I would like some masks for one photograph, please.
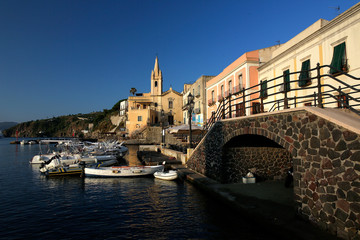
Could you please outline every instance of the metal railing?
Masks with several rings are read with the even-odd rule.
[[[266,81],[266,85],[262,81],[258,84],[231,94],[220,102],[216,110],[204,126],[204,135],[218,120],[242,116],[246,116],[247,112],[251,112],[251,115],[259,113],[281,110],[282,109],[295,108],[299,106],[316,106],[321,108],[328,107],[346,108],[360,116],[360,79],[349,74],[341,70],[336,69],[329,65],[320,66],[318,62],[317,67],[304,71],[291,72]],[[303,72],[309,77],[301,80],[305,82],[303,87],[293,83],[299,83],[300,80],[296,78]],[[339,79],[340,76],[349,80],[354,80],[359,81],[358,83],[351,85]],[[330,84],[327,82],[322,83],[323,78],[328,79],[332,79],[334,84]],[[289,96],[297,90],[299,96]],[[330,69],[336,70],[337,74],[330,74]],[[327,74],[321,74],[321,68],[323,71]],[[309,90],[314,90],[312,93],[308,94]],[[316,80],[316,84],[312,83]],[[197,142],[201,141],[197,138]],[[295,86],[299,87],[293,88]]]

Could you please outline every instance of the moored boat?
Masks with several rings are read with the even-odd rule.
[[[170,170],[166,172],[156,172],[154,173],[154,177],[162,180],[173,180],[177,179],[178,175],[177,171],[175,170]]]
[[[46,175],[47,176],[58,176],[75,175],[79,175],[83,172],[84,166],[88,165],[84,162],[79,162],[74,164],[66,165],[61,164],[61,162],[57,159],[56,159],[52,161],[56,164],[54,165],[49,165],[51,166],[46,165],[40,168],[40,172]],[[97,167],[105,167],[113,165],[117,163],[117,160],[107,160],[105,161],[91,164],[92,166]]]
[[[66,166],[62,166],[50,169],[46,169],[40,171],[47,176],[61,176],[76,175],[80,175],[82,172],[82,167],[78,164],[73,164],[75,165]]]
[[[85,167],[84,172],[86,177],[128,177],[145,176],[152,175],[156,172],[161,171],[163,171],[164,167],[163,165],[158,165],[154,166],[123,166],[101,167]]]

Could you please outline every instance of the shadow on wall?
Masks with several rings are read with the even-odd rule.
[[[240,135],[233,138],[224,145],[222,152],[221,183],[234,183],[241,182],[243,177],[249,172],[253,173],[256,177],[256,182],[267,180],[283,180],[286,178],[288,170],[292,167],[292,156],[287,150],[275,142],[261,135],[247,134]]]

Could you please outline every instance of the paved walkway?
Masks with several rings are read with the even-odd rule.
[[[314,226],[297,215],[293,199],[293,188],[284,188],[284,183],[276,181],[263,182],[252,184],[245,184],[241,183],[231,184],[221,184],[200,174],[194,172],[181,165],[175,165],[171,167],[178,169],[181,178],[190,182],[210,195],[217,198],[220,201],[228,205],[238,212],[244,217],[251,219],[255,224],[259,224],[260,229],[265,226],[269,227],[275,232],[281,236],[281,239],[312,239],[316,240],[321,239],[325,239],[329,240],[338,238]]]

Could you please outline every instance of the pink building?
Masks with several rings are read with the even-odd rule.
[[[259,91],[258,87],[252,87],[259,84],[258,75],[258,67],[270,59],[272,51],[276,49],[279,46],[274,46],[272,47],[266,48],[245,53],[228,66],[218,75],[210,80],[206,82],[207,106],[207,119],[209,120],[216,111],[220,104],[222,104],[224,99],[228,100],[231,99],[233,100],[232,104],[235,105],[235,109],[232,109],[232,117],[236,117],[253,114],[257,113],[259,111],[260,103],[254,99],[258,98],[260,94],[253,94],[249,97],[249,93]],[[244,100],[242,97],[244,92],[243,89],[245,89],[245,105],[243,104]]]

